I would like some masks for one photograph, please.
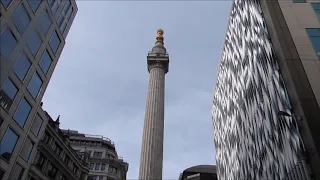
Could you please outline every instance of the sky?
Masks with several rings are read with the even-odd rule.
[[[138,179],[142,136],[149,75],[147,69],[147,54],[152,48],[155,42],[156,32],[158,28],[164,29],[165,46],[170,56],[170,65],[169,71],[166,75],[165,100],[165,121],[163,179],[178,179],[179,175],[183,170],[192,166],[203,164],[215,164],[215,155],[211,111],[212,97],[223,44],[227,26],[231,1],[222,1],[77,1],[79,9],[66,41],[65,46],[43,99],[45,110],[54,118],[60,115],[61,128],[77,130],[82,133],[102,135],[114,141],[119,156],[129,163],[129,170],[127,174],[127,179]]]

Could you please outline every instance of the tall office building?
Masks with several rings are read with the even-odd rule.
[[[213,118],[217,168],[219,179],[320,179],[320,162],[319,158],[320,148],[320,25],[320,0],[234,0],[231,11],[216,84],[214,92],[212,112]]]
[[[37,113],[40,103],[64,46],[67,35],[78,9],[74,0],[1,0],[0,7],[0,57],[1,61],[0,94],[1,113],[0,128],[0,179],[25,179],[28,169],[34,158],[37,144],[46,126],[47,121],[36,120]]]
[[[64,134],[68,136],[70,143],[74,150],[80,153],[88,152],[89,156],[88,161],[90,170],[88,176],[87,180],[126,180],[126,177],[129,165],[128,163],[124,161],[122,157],[119,157],[115,148],[115,144],[109,139],[102,136],[96,135],[92,135],[80,133],[74,130],[62,130]]]

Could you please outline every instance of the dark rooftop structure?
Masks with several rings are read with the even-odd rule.
[[[214,165],[197,165],[184,170],[180,175],[179,180],[218,180],[216,170],[216,166]]]

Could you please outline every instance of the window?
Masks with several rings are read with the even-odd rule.
[[[36,161],[36,166],[40,169],[42,169],[43,165],[44,165],[45,159],[43,155],[42,154],[41,152],[40,155],[39,153]]]
[[[31,138],[26,138],[26,140],[24,144],[21,153],[20,151],[20,156],[26,161],[28,161],[34,146],[34,143],[29,139]]]
[[[294,3],[305,3],[307,1],[305,0],[293,0]]]
[[[23,33],[25,30],[30,21],[30,18],[22,2],[19,7],[16,10],[13,16],[13,22],[20,33]]]
[[[0,180],[2,180],[3,176],[4,176],[5,172],[4,170],[0,168]]]
[[[94,163],[90,163],[90,170],[93,170],[94,166]]]
[[[63,23],[60,27],[59,30],[60,28],[61,33],[65,33],[64,32],[67,25],[67,21],[65,21],[67,20],[63,21]]]
[[[47,0],[47,1],[49,5],[49,7],[51,7],[54,1],[55,0]]]
[[[70,9],[71,4],[70,0],[67,0],[66,3],[63,8],[62,12],[61,12],[57,21],[59,27],[60,26],[61,28],[61,25],[66,15],[66,14]]]
[[[95,168],[95,170],[100,170],[100,163],[96,163]]]
[[[22,177],[24,173],[25,169],[20,165],[16,163],[16,164],[12,172],[11,173],[10,180],[22,180]]]
[[[96,150],[93,154],[93,157],[102,157],[102,152],[96,152]]]
[[[320,20],[320,3],[311,3],[311,4],[317,15],[319,20]]]
[[[31,79],[27,88],[30,93],[35,100],[37,97],[43,82],[42,81],[37,72],[35,72],[32,77],[32,79]]]
[[[308,28],[306,29],[310,39],[318,56],[320,56],[320,28]]]
[[[13,0],[1,0],[1,2],[5,8],[9,8],[8,7],[12,1]]]
[[[7,161],[9,161],[14,150],[19,137],[11,128],[8,128],[6,131],[6,132],[1,141],[0,148],[0,156]]]
[[[10,109],[16,95],[18,91],[18,89],[17,88],[9,78],[7,78],[1,88],[0,93],[0,103],[2,108],[8,112],[9,112]]]
[[[17,59],[14,65],[13,69],[18,78],[22,81],[23,81],[25,77],[28,72],[31,65],[31,64],[29,60],[23,51],[20,56]]]
[[[70,8],[65,17],[66,20],[70,20],[68,19],[70,18],[73,11],[73,8]]]
[[[1,32],[0,37],[0,51],[2,55],[8,58],[11,53],[15,47],[17,43],[17,41],[13,34],[12,33],[8,28],[6,28]]]
[[[25,122],[27,119],[31,110],[31,106],[28,101],[24,98],[22,98],[14,115],[13,118],[20,126],[21,127],[23,127],[25,123]]]
[[[106,165],[107,164],[102,164],[101,167],[101,171],[105,171]]]
[[[110,166],[108,170],[109,173],[117,174],[117,168],[112,166]]]
[[[13,101],[16,95],[18,90],[17,88],[9,78],[8,77],[4,83],[1,88],[4,93]]]
[[[40,66],[43,72],[46,74],[48,71],[52,62],[52,59],[47,51],[48,50],[45,50],[40,61]]]
[[[62,0],[55,0],[51,9],[52,9],[53,14],[55,14],[55,13],[60,5],[61,1]]]
[[[47,34],[48,30],[49,30],[52,23],[51,19],[46,9],[42,14],[40,18],[40,23],[39,21],[42,30],[45,35]]]
[[[43,122],[43,119],[37,114],[34,120],[31,128],[31,131],[34,135],[38,136],[40,130]]]
[[[28,36],[27,40],[27,44],[30,50],[34,56],[36,56],[39,49],[42,43],[42,41],[40,37],[36,31],[37,30],[33,30],[29,36]]]
[[[28,0],[28,2],[30,6],[34,13],[35,11],[36,13],[36,11],[38,8],[41,2],[41,0]]]
[[[56,31],[54,31],[51,38],[49,43],[51,48],[54,53],[56,53],[57,50],[59,46],[61,41],[60,40]]]

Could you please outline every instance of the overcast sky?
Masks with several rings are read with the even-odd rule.
[[[215,156],[211,115],[211,107],[212,95],[227,25],[231,1],[150,1],[77,1],[79,10],[72,27],[66,40],[66,45],[63,51],[44,97],[44,109],[54,118],[60,114],[61,128],[78,130],[83,133],[101,135],[109,138],[114,141],[119,155],[123,157],[129,164],[127,179],[138,179],[141,141],[148,82],[148,75],[146,60],[147,53],[153,48],[158,27],[164,29],[165,46],[170,56],[170,67],[166,79],[165,128],[163,179],[178,179],[180,173],[185,169],[194,165],[207,164],[215,164]]]

